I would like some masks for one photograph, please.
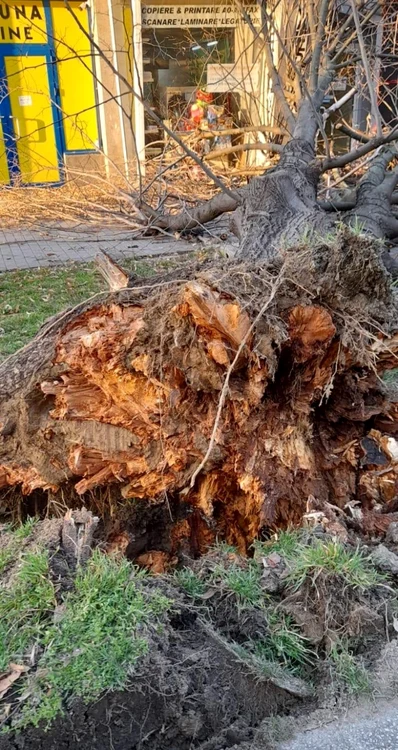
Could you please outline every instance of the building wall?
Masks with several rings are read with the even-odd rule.
[[[67,179],[81,179],[96,172],[107,175],[118,174],[123,180],[134,171],[135,154],[132,121],[132,97],[128,79],[129,73],[128,48],[122,0],[95,0],[92,9],[77,0],[70,0],[70,9],[60,0],[24,0],[23,4],[13,0],[0,0],[0,180],[5,184],[26,185],[33,184],[56,185]]]
[[[139,166],[144,169],[145,155],[144,132],[144,109],[140,97],[144,96],[140,0],[91,0],[91,4],[70,0],[71,13],[62,0],[24,0],[23,6],[13,0],[0,0],[0,76],[8,89],[0,105],[0,178],[4,183],[23,184],[58,184],[65,179],[92,179],[94,173],[129,181],[135,180]],[[246,24],[239,23],[233,31],[235,43],[235,60],[246,69],[245,84],[239,91],[242,121],[263,125],[271,121],[273,102],[261,43]],[[249,162],[263,163],[267,156],[258,150],[247,154]],[[266,140],[265,135],[255,133],[245,136],[247,141]],[[41,73],[35,75],[43,90],[36,91],[33,70],[41,66]],[[184,0],[167,0],[165,5],[184,6]],[[164,6],[163,0],[152,0],[151,5]],[[21,8],[27,16],[26,24]]]

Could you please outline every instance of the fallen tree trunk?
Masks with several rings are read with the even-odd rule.
[[[245,550],[262,530],[299,522],[314,497],[318,506],[329,504],[343,508],[359,503],[372,529],[385,527],[379,505],[390,511],[396,491],[395,436],[398,426],[398,409],[379,376],[397,364],[398,332],[395,292],[380,260],[380,247],[368,238],[344,230],[327,242],[303,243],[287,253],[275,267],[254,262],[196,266],[178,276],[146,281],[107,295],[100,295],[49,322],[26,348],[0,366],[1,425],[0,476],[4,507],[11,502],[9,487],[19,487],[25,495],[40,491],[62,494],[73,507],[84,499],[86,506],[101,488],[110,488],[122,505],[138,497],[152,508],[161,504],[178,510],[170,520],[169,545],[173,552],[183,544],[195,551],[202,551],[219,536]]]

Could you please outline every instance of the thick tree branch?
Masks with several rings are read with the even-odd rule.
[[[202,157],[204,161],[209,161],[225,157],[230,154],[239,153],[254,150],[260,150],[280,154],[284,148],[281,144],[257,142],[255,143],[246,143],[212,151]]]
[[[196,227],[202,226],[208,222],[213,220],[224,213],[233,211],[238,207],[240,202],[244,197],[247,189],[242,187],[239,192],[240,201],[232,199],[224,193],[218,194],[209,200],[191,209],[185,208],[178,214],[161,217],[158,213],[153,226],[166,228],[170,231],[187,231]]]
[[[307,131],[307,139],[298,126],[300,120],[300,108],[296,122],[293,137],[300,138],[305,138],[313,147],[317,130],[319,128],[323,138],[327,155],[329,156],[329,145],[324,126],[323,120],[319,111],[320,104],[323,99],[324,93],[323,91],[319,105],[316,104],[304,78],[299,69],[293,57],[284,43],[277,26],[274,22],[271,15],[268,19],[285,55],[286,55],[295,72],[296,78],[302,91],[305,95],[305,98],[301,104],[302,105],[307,101],[307,107],[311,110],[317,126],[315,130]],[[327,82],[326,87],[328,87],[330,82]],[[266,14],[265,9],[262,13]],[[304,119],[307,120],[307,114]],[[295,134],[299,132],[299,136]],[[302,117],[304,112],[301,112]]]
[[[300,107],[294,132],[294,138],[305,140],[315,146],[315,138],[321,122],[323,128],[322,119],[320,115],[320,108],[326,92],[330,85],[334,77],[335,73],[333,64],[329,62],[325,71],[320,80],[318,88],[314,94],[303,99]]]
[[[386,168],[392,160],[398,154],[393,146],[388,145],[380,149],[380,152],[376,155],[361,181],[358,188],[358,193],[378,187],[384,183],[386,179]],[[391,173],[395,178],[395,170]],[[393,183],[391,193],[395,186]],[[388,187],[386,193],[388,193]]]
[[[386,174],[384,178],[383,182],[381,186],[381,191],[391,200],[393,192],[398,184],[398,166],[397,166]],[[395,156],[398,156],[397,152],[395,152]]]
[[[330,159],[326,159],[321,162],[321,173],[332,169],[342,167],[366,155],[380,146],[387,144],[396,140],[398,140],[398,126],[396,126],[390,133],[371,139],[357,149]]]
[[[327,201],[318,201],[318,204],[321,209],[328,212],[342,212],[349,211],[355,208],[356,204],[356,198],[354,197],[352,198],[331,200]],[[390,203],[392,205],[398,205],[398,194],[391,196]]]

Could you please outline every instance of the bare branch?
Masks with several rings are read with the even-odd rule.
[[[371,136],[370,136],[365,133],[354,128],[344,121],[341,123],[337,123],[335,127],[337,131],[340,131],[351,138],[359,142],[363,143],[367,143],[371,140]]]
[[[356,38],[357,33],[355,29],[344,41],[339,48],[332,60],[333,63],[337,63],[338,60],[345,51],[349,46]],[[363,17],[362,22],[363,27],[375,15],[379,7],[377,2],[374,2],[369,12]],[[331,55],[335,48],[335,45],[331,45],[329,51]],[[336,47],[340,39],[339,34],[336,45]],[[352,17],[350,15],[350,20]]]
[[[293,137],[298,138],[304,138],[313,145],[315,139],[317,128],[321,131],[324,142],[327,155],[329,156],[329,145],[322,119],[319,112],[319,107],[317,107],[307,86],[305,79],[301,73],[293,57],[284,43],[282,39],[279,31],[271,16],[267,16],[269,22],[272,26],[274,32],[278,39],[284,54],[287,56],[295,72],[297,80],[301,86],[306,98],[301,104],[293,133]],[[316,124],[315,128],[308,130],[305,125],[306,134],[302,133],[301,123],[303,119],[307,120],[307,110],[311,110]],[[266,17],[266,12],[264,9],[263,13]],[[323,91],[322,93],[321,102],[323,99]],[[329,80],[327,86],[329,85]]]
[[[155,219],[153,227],[164,227],[172,232],[187,231],[213,220],[224,213],[234,211],[239,206],[239,201],[232,199],[226,193],[221,193],[216,195],[209,200],[193,208],[188,209],[186,206],[180,213],[166,216],[162,216],[152,208],[151,211]],[[242,188],[239,192],[240,201],[244,198],[246,188]]]
[[[398,140],[398,125],[390,133],[371,139],[357,149],[333,158],[324,160],[321,164],[321,171],[324,172],[336,168],[344,166],[366,155],[380,146],[387,144],[395,140]]]
[[[269,151],[275,153],[282,153],[283,147],[281,144],[257,142],[255,143],[246,143],[212,151],[210,153],[203,156],[204,162],[221,158],[230,154],[255,150]]]
[[[356,29],[358,42],[365,74],[371,103],[372,116],[377,128],[377,134],[380,138],[382,134],[382,127],[379,109],[378,108],[376,92],[374,82],[372,76],[362,31],[361,23],[356,5],[356,0],[351,0],[352,11]]]
[[[318,81],[319,69],[323,47],[325,42],[325,28],[329,6],[329,0],[321,0],[321,4],[314,48],[311,66],[310,74],[309,89],[311,93],[315,92],[318,85]]]
[[[331,113],[334,112],[340,108],[346,103],[357,93],[357,88],[353,87],[345,94],[338,100],[336,101],[329,107],[324,111],[324,119],[329,117]]]
[[[267,20],[267,15],[263,6],[262,8],[262,23],[261,36],[263,43],[267,68],[271,77],[273,92],[280,107],[289,133],[292,134],[295,126],[295,118],[289,105],[285,95],[280,76],[274,64],[270,37]],[[239,5],[242,14],[250,28],[252,32],[256,37],[260,36],[244,6],[239,1]]]

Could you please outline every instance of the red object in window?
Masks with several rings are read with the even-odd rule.
[[[211,93],[206,92],[202,90],[198,90],[196,94],[196,99],[200,101],[202,101],[208,104],[212,102],[213,100],[213,94]]]

